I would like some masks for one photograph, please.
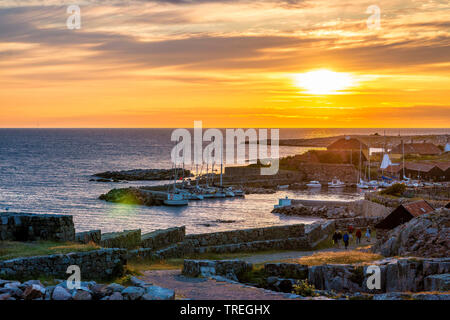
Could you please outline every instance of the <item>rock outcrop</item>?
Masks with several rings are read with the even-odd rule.
[[[424,257],[448,257],[450,245],[450,209],[442,209],[432,213],[425,214],[415,218],[404,224],[400,225],[388,233],[374,245],[373,250],[385,256],[410,255]]]
[[[95,174],[94,176],[104,179],[110,179],[118,181],[120,180],[131,181],[154,180],[172,180],[175,173],[175,169],[132,169],[134,170],[114,171],[109,171]],[[189,170],[185,170],[184,175],[186,177],[192,176]],[[179,170],[178,173],[178,178],[179,176]]]
[[[113,189],[108,192],[108,193],[100,195],[98,199],[103,200],[110,202],[128,204],[144,205],[149,206],[154,206],[163,205],[163,200],[157,198],[149,192],[147,192],[143,189],[134,187],[127,188]]]

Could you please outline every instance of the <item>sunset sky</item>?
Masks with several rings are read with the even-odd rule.
[[[48,0],[0,0],[0,127],[193,127],[193,120],[202,120],[205,127],[450,127],[450,1],[403,0],[361,1],[333,0],[265,0],[261,1],[231,0],[123,0],[64,1]],[[81,7],[81,30],[70,30],[66,28],[67,8],[72,3]],[[380,29],[368,28],[366,21],[370,14],[365,11],[371,5],[377,5],[381,10]]]

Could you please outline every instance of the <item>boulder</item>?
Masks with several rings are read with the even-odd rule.
[[[143,300],[174,300],[175,298],[175,293],[173,290],[156,286],[150,286],[146,288],[146,292],[142,297]]]
[[[72,295],[64,288],[61,286],[56,286],[54,290],[53,289],[52,298],[54,300],[70,300],[72,299]]]
[[[136,300],[140,299],[145,293],[147,291],[143,288],[141,287],[131,286],[126,288],[125,288],[121,293],[124,298],[124,300]]]
[[[119,284],[115,283],[110,283],[106,288],[107,291],[112,293],[121,292],[125,289],[125,287]]]
[[[73,297],[74,300],[92,300],[92,296],[90,292],[85,290],[76,290],[76,292],[74,292]]]
[[[111,296],[110,295],[108,300],[124,300],[124,299],[121,293],[119,292],[114,292]]]
[[[28,300],[32,300],[44,297],[46,292],[46,289],[42,286],[38,284],[32,284],[27,286],[22,295],[23,299]],[[40,284],[40,281],[36,281],[39,282]]]

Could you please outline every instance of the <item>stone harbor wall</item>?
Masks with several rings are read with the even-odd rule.
[[[122,232],[115,232],[102,234],[100,244],[102,247],[113,248],[126,248],[130,249],[139,247],[141,244],[141,229],[135,230],[125,230]]]
[[[122,275],[124,271],[124,266],[126,263],[126,250],[114,248],[116,249],[103,249],[85,252],[81,252],[65,254],[57,254],[42,256],[19,258],[4,261],[0,261],[0,277],[13,278],[28,278],[38,276],[53,276],[65,279],[69,276],[66,272],[69,265],[78,265],[81,270],[81,279],[106,279]]]
[[[99,244],[101,240],[101,230],[90,230],[92,231],[80,232],[75,234],[75,241],[81,243],[86,244],[92,242],[96,244]]]
[[[185,226],[180,227],[176,227],[162,230],[158,230],[142,235],[141,240],[141,245],[143,248],[147,248],[155,250],[163,248],[176,243],[184,241],[185,235]]]
[[[293,199],[290,206],[276,208],[271,212],[291,216],[307,216],[318,217],[326,219],[353,218],[356,217],[376,217],[385,216],[391,212],[392,208],[387,207],[377,203],[366,200],[346,201],[307,200],[297,200]]]
[[[43,214],[31,214],[7,212],[9,213],[0,213],[0,240],[21,241],[47,240],[64,241],[73,241],[75,237],[75,230],[72,216]]]
[[[304,224],[297,224],[295,225],[275,226],[271,227],[246,229],[211,233],[200,234],[186,235],[185,240],[192,243],[195,246],[210,246],[241,243],[265,240],[293,238],[301,237],[305,235],[305,228]]]

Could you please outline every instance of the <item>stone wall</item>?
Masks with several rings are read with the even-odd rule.
[[[288,206],[274,209],[272,212],[291,216],[307,216],[318,217],[326,219],[348,218],[353,217],[374,217],[385,216],[391,212],[392,208],[387,207],[377,203],[366,200],[346,201],[307,200],[291,200],[292,206]]]
[[[106,279],[122,275],[124,270],[126,250],[122,249],[103,249],[93,251],[64,254],[55,254],[51,255],[22,258],[18,258],[4,261],[0,261],[0,278],[27,278],[39,276],[52,276],[64,279],[68,278],[67,269],[69,265],[78,265],[81,270],[81,277],[83,280],[90,279]]]
[[[101,240],[101,230],[90,230],[92,231],[80,232],[75,234],[75,241],[81,243],[86,244],[92,242],[96,244],[99,244]]]
[[[102,247],[113,248],[126,248],[130,249],[139,247],[141,243],[141,229],[135,230],[125,230],[122,232],[115,232],[102,234],[100,244]]]
[[[208,246],[194,247],[193,250],[194,253],[215,253],[220,254],[227,253],[248,252],[252,252],[270,250],[310,250],[311,248],[310,244],[306,236],[301,237],[266,240],[255,241],[229,244],[213,246]]]
[[[336,219],[334,220],[336,229],[339,230],[345,230],[351,225],[355,228],[359,228],[364,229],[368,227],[372,227],[370,228],[375,231],[374,226],[384,218],[382,217],[358,217],[354,218],[348,218]]]
[[[246,229],[211,233],[186,235],[185,241],[192,243],[193,247],[202,246],[211,246],[242,243],[265,240],[293,238],[301,237],[305,235],[305,228],[304,224],[297,224],[295,225],[275,226],[271,227]]]
[[[75,236],[75,230],[72,216],[60,215],[38,214],[15,213],[9,212],[7,213],[0,213],[0,240],[21,241],[47,240],[64,241],[73,241]]]
[[[180,227],[176,227],[162,230],[158,230],[142,235],[141,240],[141,247],[155,250],[163,248],[176,243],[184,241],[185,235],[185,226]]]
[[[229,279],[233,280],[238,281],[239,276],[243,273],[252,270],[252,264],[246,262],[241,260],[184,260],[183,270],[182,271],[183,275],[187,276],[196,277],[200,276],[207,277],[222,276]]]

